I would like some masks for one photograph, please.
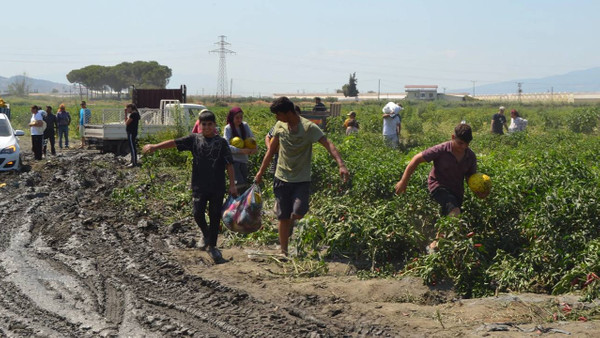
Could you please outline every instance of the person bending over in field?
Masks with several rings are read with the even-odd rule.
[[[294,221],[302,218],[307,212],[309,208],[309,191],[311,176],[312,144],[318,142],[324,146],[338,164],[340,176],[346,183],[349,173],[341,157],[333,143],[328,140],[320,128],[311,121],[300,116],[296,111],[293,102],[286,97],[281,97],[274,100],[270,107],[271,112],[275,114],[277,122],[273,128],[273,136],[260,168],[255,177],[255,183],[259,184],[276,151],[279,155],[273,185],[273,191],[276,198],[277,217],[279,221],[279,236],[281,253],[287,256],[289,239]]]
[[[458,216],[461,212],[461,208],[464,196],[464,181],[471,175],[477,172],[477,161],[475,153],[468,147],[472,139],[472,131],[470,125],[461,123],[455,127],[451,140],[431,147],[413,157],[403,173],[401,180],[396,183],[395,188],[396,194],[405,193],[410,177],[420,163],[433,161],[433,166],[428,177],[428,188],[431,196],[441,207],[441,213],[445,216]],[[433,241],[428,247],[428,251],[437,248],[437,241]],[[486,193],[475,193],[480,198],[486,198],[490,191]]]

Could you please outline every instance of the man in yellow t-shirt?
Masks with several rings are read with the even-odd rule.
[[[286,97],[280,97],[273,101],[270,107],[271,112],[275,114],[277,122],[273,128],[273,138],[259,170],[255,177],[255,183],[260,183],[264,174],[277,150],[279,156],[273,185],[273,189],[277,204],[277,215],[279,222],[279,237],[282,254],[287,256],[289,237],[291,233],[293,221],[300,219],[307,213],[309,206],[309,191],[311,176],[312,144],[317,142],[324,146],[338,164],[340,176],[345,183],[349,177],[349,173],[339,153],[333,143],[329,141],[318,126],[309,120],[302,117],[295,111],[293,102]]]

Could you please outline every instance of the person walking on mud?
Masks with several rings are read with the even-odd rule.
[[[396,182],[395,189],[396,194],[405,193],[410,178],[420,163],[433,161],[433,166],[428,177],[428,187],[431,198],[440,204],[442,216],[458,216],[461,212],[462,203],[464,198],[464,181],[477,172],[477,159],[475,153],[469,148],[469,144],[472,140],[472,131],[470,125],[461,123],[455,127],[451,140],[431,147],[414,156],[407,166],[400,181]],[[427,248],[427,252],[431,252],[437,248],[437,240],[434,240]],[[475,193],[480,198],[486,198],[490,192],[485,193]]]
[[[203,238],[200,242],[199,247],[206,250],[216,264],[223,263],[224,259],[217,247],[217,241],[222,213],[222,209],[225,191],[225,171],[227,172],[229,183],[229,193],[234,196],[238,195],[235,183],[232,154],[227,141],[219,135],[215,135],[216,118],[213,112],[206,110],[201,113],[199,117],[202,128],[202,134],[193,133],[181,138],[168,140],[157,144],[146,144],[141,151],[146,155],[160,149],[177,148],[178,151],[191,151],[193,156],[192,173],[192,193],[194,202],[193,211],[195,220],[203,234]],[[206,222],[205,213],[208,204],[209,226]]]
[[[34,160],[42,160],[43,137],[44,133],[44,127],[43,112],[38,106],[34,105],[31,109],[32,116],[28,125],[30,129],[32,144],[32,150],[34,154]]]
[[[126,106],[125,111],[125,121],[129,147],[130,147],[131,163],[128,167],[135,167],[138,165],[137,160],[137,140],[138,128],[140,117],[138,110],[135,104],[130,103]]]
[[[55,142],[55,138],[57,127],[57,117],[52,112],[52,106],[46,106],[46,115],[44,116],[44,120],[46,123],[46,129],[44,130],[43,147],[43,154],[45,158],[47,155],[47,146],[50,142],[51,152],[52,155],[56,155]]]
[[[86,146],[86,141],[84,135],[85,128],[85,124],[89,124],[91,119],[91,111],[87,106],[86,102],[82,101],[80,105],[81,107],[79,116],[80,118],[79,123],[79,127],[81,142],[81,146],[78,148],[82,149]]]
[[[60,104],[59,109],[56,116],[57,120],[58,130],[58,138],[59,148],[63,150],[63,136],[65,140],[64,144],[66,149],[70,148],[69,147],[69,126],[71,122],[71,115],[67,112],[64,104]]]
[[[279,156],[273,184],[273,191],[276,198],[277,217],[279,221],[279,237],[281,254],[287,257],[289,238],[293,229],[293,222],[304,217],[309,208],[312,152],[312,144],[318,142],[323,145],[338,164],[340,176],[345,183],[348,179],[349,173],[339,153],[333,143],[327,139],[322,130],[315,124],[309,120],[300,116],[295,109],[294,103],[286,97],[279,97],[271,104],[270,109],[278,121],[274,126],[273,137],[267,152],[264,157],[260,168],[255,177],[255,183],[260,184],[265,173],[276,151],[278,151]]]

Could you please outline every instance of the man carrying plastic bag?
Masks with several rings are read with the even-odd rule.
[[[229,230],[245,234],[257,231],[261,228],[262,222],[261,211],[262,213],[262,200],[261,191],[258,185],[254,184],[249,188],[242,195],[236,198],[230,196],[227,200],[223,208],[222,221]]]

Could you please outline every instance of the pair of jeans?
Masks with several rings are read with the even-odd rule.
[[[194,203],[193,213],[195,221],[202,231],[205,241],[208,246],[216,247],[220,224],[223,204],[224,192],[219,192],[217,193],[196,193],[193,199]],[[209,224],[206,223],[205,212],[208,203]]]
[[[62,126],[58,126],[58,138],[59,148],[63,148],[63,137],[64,135],[65,143],[65,147],[69,147],[69,127],[68,125],[64,125]]]
[[[131,159],[131,163],[133,166],[137,166],[137,135],[129,133],[127,134],[128,138],[128,142],[130,149]]]
[[[33,135],[31,136],[32,142],[32,150],[34,154],[34,159],[37,160],[42,160],[43,139],[43,135]]]
[[[56,155],[55,144],[55,136],[53,132],[52,134],[46,137],[47,136],[44,137],[43,142],[43,154],[46,155],[47,153],[47,145],[49,141],[51,148],[51,153],[52,155]]]

